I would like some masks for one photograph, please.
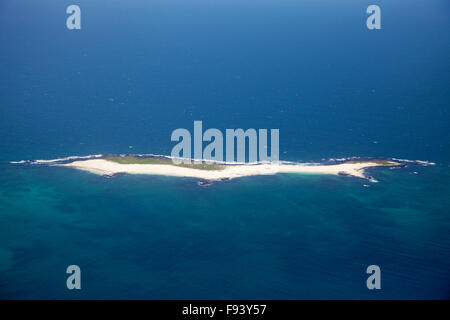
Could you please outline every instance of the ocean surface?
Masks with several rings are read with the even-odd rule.
[[[381,8],[382,30],[367,30],[366,1],[251,1],[247,0],[75,1],[81,8],[82,30],[66,29],[66,9],[73,1],[41,1],[5,0],[0,2],[0,299],[9,299],[393,299],[450,299],[450,38],[449,2],[445,0],[375,1]],[[410,161],[404,169],[374,168],[368,172],[380,182],[374,183],[352,177],[292,174],[240,178],[201,188],[194,179],[157,176],[124,175],[108,178],[67,168],[28,164],[13,164],[9,162],[99,154],[140,153],[169,154],[174,144],[169,137],[176,127],[193,131],[193,120],[203,120],[203,128],[280,128],[280,159],[303,162],[352,157],[382,157],[430,161],[434,166]],[[66,267],[73,264],[81,266],[82,290],[66,289]],[[381,290],[366,289],[366,267],[377,264],[381,269]]]

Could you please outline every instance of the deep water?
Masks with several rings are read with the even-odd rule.
[[[173,1],[77,1],[82,10],[82,30],[70,31],[65,28],[66,8],[72,1],[14,1],[1,1],[0,7],[0,299],[148,298],[153,299],[271,299],[330,298],[335,299],[450,298],[450,193],[449,72],[450,26],[448,1],[376,1],[382,9],[382,30],[366,30],[366,1]],[[177,128],[193,128],[193,120],[202,120],[205,128],[280,128],[280,159],[295,161],[306,161],[346,157],[392,157],[436,162],[435,166],[412,164],[400,169],[379,168],[368,170],[380,183],[350,177],[296,174],[243,178],[202,187],[193,179],[155,176],[121,175],[111,179],[67,168],[28,164],[12,165],[9,161],[59,158],[72,155],[135,153],[171,154],[170,133]],[[76,263],[82,270],[82,290],[66,289],[66,267]],[[381,266],[381,290],[366,289],[366,267],[373,264]]]

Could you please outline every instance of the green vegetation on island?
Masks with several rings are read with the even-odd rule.
[[[188,168],[204,170],[223,170],[225,167],[225,165],[207,162],[193,161],[190,163],[183,163],[177,164],[173,162],[171,158],[156,157],[120,156],[108,156],[103,159],[110,161],[122,164],[149,164],[166,165],[170,165]]]
[[[381,166],[392,166],[401,165],[401,163],[395,161],[384,159],[366,159],[364,160],[353,160],[345,161],[344,163],[354,164],[359,163],[375,163]]]

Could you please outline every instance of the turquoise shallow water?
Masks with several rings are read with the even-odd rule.
[[[243,178],[206,187],[197,186],[194,179],[125,175],[110,179],[70,169],[42,166],[8,166],[3,166],[0,185],[2,213],[0,217],[0,297],[5,298],[236,298],[450,298],[450,236],[448,167],[409,167],[395,170],[379,169],[371,171],[381,182],[364,188],[365,181],[347,177],[291,174]],[[80,265],[82,272],[82,290],[75,292],[65,289],[65,268],[70,264]],[[382,290],[376,292],[367,290],[365,268],[372,264],[380,265],[382,272]]]

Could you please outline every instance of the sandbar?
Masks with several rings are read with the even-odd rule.
[[[386,161],[382,162],[376,161],[352,161],[336,164],[300,164],[270,163],[248,164],[226,164],[223,169],[217,170],[205,170],[168,164],[125,164],[103,159],[90,159],[88,160],[75,161],[63,164],[55,164],[58,166],[68,167],[106,176],[111,176],[122,173],[133,174],[162,175],[169,176],[188,177],[209,180],[225,180],[248,176],[263,175],[270,175],[280,173],[328,174],[350,176],[361,178],[372,179],[364,174],[365,169],[372,167],[389,166],[396,166],[402,164],[394,161]]]

